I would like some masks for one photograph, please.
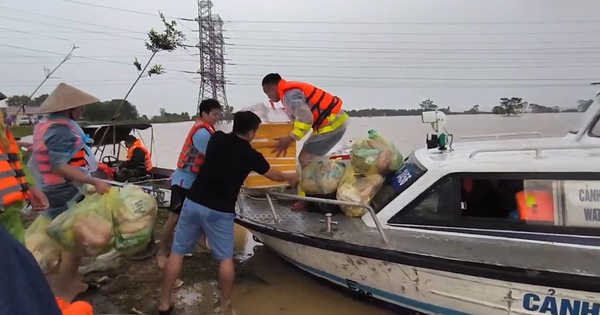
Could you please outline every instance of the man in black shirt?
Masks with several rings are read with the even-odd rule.
[[[169,314],[173,286],[180,272],[184,255],[192,251],[199,236],[204,234],[210,246],[213,258],[220,261],[219,278],[221,297],[221,311],[225,314],[233,314],[232,297],[234,278],[233,248],[235,205],[240,189],[249,173],[253,171],[277,182],[287,182],[294,188],[298,182],[298,175],[283,173],[271,167],[262,154],[252,148],[250,144],[261,122],[257,115],[249,111],[235,112],[233,130],[228,134],[218,131],[210,139],[207,146],[205,160],[194,182],[190,188],[183,206],[176,230],[172,249],[166,265],[159,307],[159,314]]]

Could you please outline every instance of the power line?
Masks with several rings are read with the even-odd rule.
[[[68,26],[51,23],[44,22],[25,19],[5,16],[0,16],[0,19],[5,19],[17,21],[22,22],[27,22],[37,24],[45,25],[62,28],[69,29],[75,29],[75,27],[70,27]],[[137,40],[141,39],[139,37],[135,37],[124,35],[115,34],[111,34],[111,36],[113,36]],[[85,31],[90,33],[103,34],[103,32],[99,31],[84,29],[77,27],[76,29]]]
[[[288,42],[295,42],[302,41],[308,43],[316,42],[331,43],[347,43],[376,44],[421,44],[425,45],[434,44],[441,44],[446,45],[450,44],[463,45],[501,45],[505,46],[509,44],[512,45],[516,44],[520,45],[525,44],[573,44],[582,43],[586,44],[595,43],[600,43],[600,42],[596,41],[582,40],[576,41],[499,41],[457,41],[453,40],[449,41],[412,41],[400,40],[392,41],[370,40],[337,40],[333,39],[329,40],[308,38],[309,39],[290,38],[274,39],[273,37],[267,38],[263,38],[231,37],[226,37],[226,39],[231,40],[265,41]]]
[[[119,28],[105,25],[97,24],[92,23],[84,21],[80,21],[66,18],[59,17],[43,14],[28,11],[11,8],[2,6],[0,6],[0,9],[8,10],[38,16],[55,19],[74,23],[83,24],[110,29],[129,32],[130,33],[147,34],[147,32],[139,31],[134,31],[122,28]]]
[[[149,16],[157,17],[159,13],[151,13],[134,10],[119,8],[114,7],[95,4],[81,2],[77,1],[69,0],[62,0],[60,1],[74,3],[76,4],[94,7],[113,10],[118,11],[125,12],[142,15]],[[167,18],[180,20],[184,18],[182,18],[165,15],[164,15]]]
[[[468,22],[424,22],[420,21],[406,22],[361,22],[353,21],[349,22],[333,21],[271,21],[249,20],[230,20],[225,23],[267,24],[320,24],[361,25],[487,25],[494,25],[507,24],[511,25],[518,24],[581,24],[600,23],[600,20],[582,20],[560,21],[480,21],[476,22],[472,21]],[[107,6],[82,2],[71,0],[60,0],[63,1],[83,5],[136,14],[151,16],[156,16],[156,14],[140,11]],[[187,18],[171,17],[168,18],[191,20]]]
[[[352,84],[326,83],[317,84],[320,86],[330,88],[373,89],[444,89],[448,88],[453,89],[501,89],[508,88],[513,89],[546,88],[567,88],[578,87],[585,88],[589,87],[587,83],[583,84],[534,84],[504,85],[418,85],[391,85],[387,84],[371,85],[365,85],[360,82],[356,82]],[[130,85],[131,81],[126,81],[112,80],[104,82],[94,82],[88,81],[81,83],[75,79],[72,83],[78,86],[119,86]],[[174,78],[170,80],[154,81],[156,80],[141,81],[137,84],[150,85],[181,84],[181,82],[188,81],[182,78],[178,79]],[[245,86],[260,87],[260,81],[254,82],[227,83],[228,85],[237,86]],[[3,84],[2,87],[17,87],[32,86],[40,83],[36,81],[31,81],[31,83],[21,84]]]
[[[63,55],[63,54],[55,52],[44,50],[30,48],[24,47],[5,44],[0,44],[0,46],[30,51],[37,52],[45,53],[55,55]],[[126,63],[128,62],[121,62],[112,60],[108,60],[90,57],[80,56],[73,56],[73,58],[77,58],[81,59],[92,60],[109,63],[120,64],[131,66],[133,64],[132,62]],[[194,71],[169,69],[165,68],[165,70],[169,71],[173,71],[187,73],[195,73]]]
[[[228,63],[228,65],[246,67],[269,67],[292,68],[323,68],[346,69],[514,69],[559,68],[591,68],[600,67],[600,64],[592,65],[587,64],[575,65],[559,65],[555,64],[545,65],[524,65],[502,66],[408,66],[386,65],[369,65],[365,66],[347,65],[331,65],[297,64],[293,65],[289,64],[252,64]]]
[[[368,32],[344,31],[324,31],[320,30],[307,32],[307,31],[275,30],[259,30],[237,29],[231,29],[227,28],[225,32],[242,33],[250,33],[257,34],[255,33],[284,34],[302,34],[306,35],[307,33],[311,35],[318,34],[326,34],[349,35],[355,36],[362,35],[401,35],[436,36],[489,36],[493,35],[502,36],[537,35],[564,35],[587,34],[600,34],[600,32],[592,30],[578,31],[546,32],[468,32],[383,32]]]
[[[430,52],[446,52],[450,51],[455,52],[486,52],[509,52],[513,53],[532,52],[550,52],[554,50],[571,50],[574,52],[585,50],[596,50],[600,49],[600,46],[590,47],[582,47],[570,48],[558,47],[536,48],[452,48],[397,48],[375,47],[366,48],[360,47],[352,48],[325,46],[307,46],[303,45],[299,46],[288,45],[284,46],[274,45],[263,45],[241,44],[230,44],[229,46],[235,47],[252,48],[258,48],[261,50],[299,50],[322,51],[346,51],[369,52],[421,52],[425,51]]]
[[[244,24],[308,24],[331,25],[510,25],[521,24],[525,25],[534,24],[591,24],[600,23],[600,20],[574,20],[552,21],[469,21],[453,22],[449,21],[439,22],[424,22],[420,21],[400,22],[381,22],[383,21],[376,22],[368,21],[370,22],[350,21],[279,21],[257,20],[228,20],[227,23]]]
[[[364,80],[417,80],[440,81],[583,81],[588,82],[597,81],[597,78],[458,78],[448,77],[444,78],[432,77],[381,77],[359,76],[346,76],[324,75],[303,75],[285,74],[284,76],[296,78],[327,78],[340,80],[353,79],[361,81]],[[244,73],[236,73],[237,76],[263,77],[263,75]]]
[[[76,40],[48,35],[42,35],[43,37],[47,37],[53,39],[63,40],[68,42],[88,45],[105,48],[124,51],[136,53],[139,53],[140,51],[135,50],[109,46],[92,43]],[[0,29],[5,30],[13,31],[14,32],[24,34],[33,34],[30,32],[17,30],[0,27]],[[170,59],[176,59],[186,61],[194,61],[192,60],[179,58],[172,56],[163,56]],[[138,39],[141,40],[143,39]]]

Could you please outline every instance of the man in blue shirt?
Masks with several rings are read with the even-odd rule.
[[[240,189],[249,173],[255,172],[277,182],[288,182],[290,186],[296,187],[298,180],[298,174],[286,174],[271,167],[262,154],[252,147],[251,143],[261,123],[260,119],[254,112],[242,111],[234,115],[233,132],[226,134],[218,130],[211,138],[206,149],[206,159],[190,189],[190,192],[184,202],[171,252],[166,265],[158,310],[160,315],[168,315],[172,313],[171,298],[172,291],[181,270],[184,255],[194,248],[198,237],[205,235],[210,246],[213,258],[219,261],[219,282],[221,311],[223,315],[234,315],[232,298],[235,270],[233,259],[235,205]]]
[[[187,192],[196,178],[196,176],[204,160],[206,150],[208,142],[214,132],[214,125],[220,117],[222,112],[222,107],[218,101],[213,99],[208,99],[201,102],[199,108],[199,119],[195,122],[186,138],[179,156],[177,164],[177,168],[172,175],[171,185],[171,203],[169,216],[163,227],[160,245],[160,249],[157,258],[158,264],[161,269],[165,266],[170,249],[173,240],[174,230],[180,215],[183,202],[186,198]]]

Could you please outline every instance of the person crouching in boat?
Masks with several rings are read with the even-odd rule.
[[[274,151],[279,155],[284,154],[292,142],[302,140],[312,129],[312,133],[304,143],[298,158],[301,169],[309,165],[315,158],[325,156],[341,140],[345,133],[347,124],[348,116],[342,109],[342,100],[335,96],[319,88],[307,83],[284,80],[278,73],[270,73],[263,78],[262,85],[264,92],[272,102],[281,102],[288,114],[294,119],[293,130],[288,136],[277,139],[278,143]],[[292,206],[292,211],[300,211],[305,209],[305,202],[300,200]]]
[[[215,132],[207,145],[205,160],[196,177],[183,204],[176,230],[172,249],[166,265],[159,306],[159,314],[171,314],[171,293],[181,270],[184,255],[193,249],[199,236],[205,235],[211,250],[211,256],[219,262],[219,276],[221,312],[227,315],[234,314],[232,298],[235,269],[233,261],[234,245],[234,228],[235,206],[241,187],[250,172],[255,172],[277,182],[287,182],[294,188],[298,182],[297,174],[286,174],[271,167],[263,155],[254,149],[250,143],[253,139],[261,123],[260,118],[254,112],[244,111],[235,113],[232,133]]]
[[[194,124],[186,137],[177,162],[177,168],[172,175],[171,186],[171,202],[169,215],[163,227],[159,251],[157,257],[158,264],[161,269],[165,266],[173,239],[174,230],[179,218],[182,206],[189,189],[194,181],[204,161],[206,149],[209,140],[215,131],[214,126],[219,119],[223,109],[221,105],[217,100],[211,99],[206,99],[201,102],[199,108],[199,118]],[[201,245],[206,243],[204,237],[201,238]]]
[[[97,193],[104,194],[109,190],[110,186],[101,180],[90,177],[90,173],[97,168],[97,162],[87,143],[89,139],[75,121],[80,117],[83,105],[95,103],[98,99],[84,92],[61,82],[40,107],[39,113],[48,114],[34,129],[32,155],[29,161],[28,166],[38,185],[48,198],[49,208],[42,213],[52,220],[68,209],[68,202],[82,200],[83,196],[80,191],[81,185],[86,184],[92,185]],[[81,257],[62,251],[56,286],[56,296],[69,302],[80,294],[99,287],[96,283],[83,283],[78,278],[78,269]]]
[[[147,148],[142,144],[141,140],[132,135],[127,135],[124,141],[127,149],[128,149],[126,161],[121,164],[118,171],[115,176],[115,180],[119,182],[125,182],[133,178],[137,178],[151,174],[153,167],[151,159],[151,155]]]
[[[25,207],[27,199],[35,212],[41,210],[48,208],[48,201],[43,192],[35,187],[35,183],[32,177],[22,163],[22,153],[16,141],[12,135],[9,128],[4,124],[4,120],[0,112],[0,175],[0,197],[2,204],[0,207],[0,227],[2,227],[13,237],[21,243],[24,243],[24,238],[25,230],[22,224],[19,213]],[[5,94],[0,93],[0,101],[6,98]]]

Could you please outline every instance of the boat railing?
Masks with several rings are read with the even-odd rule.
[[[541,133],[539,132],[516,132],[514,133],[509,133],[487,134],[477,135],[463,136],[459,137],[459,140],[471,140],[478,139],[493,138],[497,140],[501,138],[515,137],[519,137],[530,136],[539,138],[543,137]]]
[[[301,196],[294,194],[285,193],[273,191],[267,191],[265,195],[270,207],[274,221],[279,223],[279,218],[277,215],[272,199],[272,197],[278,197],[282,199],[286,199],[299,200],[311,202],[330,204],[337,205],[342,205],[365,208],[371,216],[382,239],[385,244],[390,244],[388,239],[381,223],[374,209],[369,205],[355,202],[341,201],[340,200]]]
[[[472,158],[478,154],[482,153],[505,152],[510,152],[535,151],[535,157],[539,159],[542,155],[542,152],[546,150],[567,150],[590,149],[600,149],[600,145],[578,145],[569,144],[565,145],[543,146],[525,146],[508,148],[506,147],[486,148],[473,150],[468,158]]]

